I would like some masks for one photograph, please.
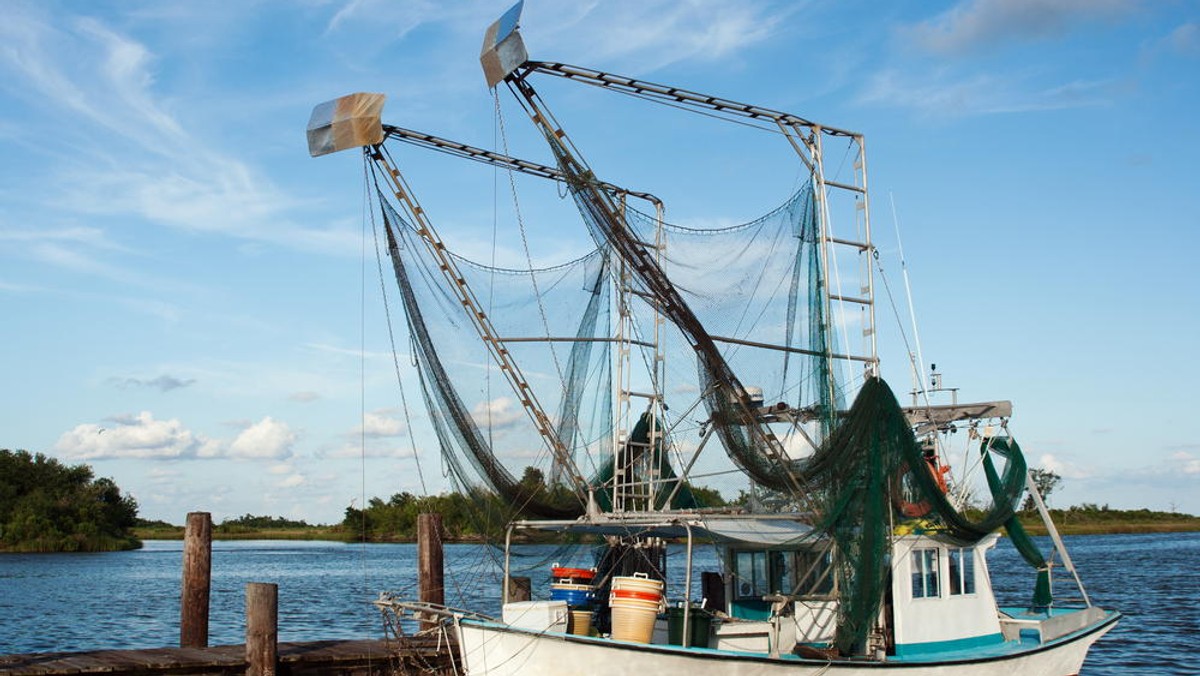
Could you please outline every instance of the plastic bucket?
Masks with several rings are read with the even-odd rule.
[[[689,647],[709,647],[709,640],[712,616],[706,611],[698,607],[692,607],[688,616],[689,632]],[[684,614],[684,608],[674,607],[668,609],[668,644],[675,645],[682,645]]]
[[[654,593],[661,596],[663,591],[664,585],[662,581],[651,579],[643,574],[636,574],[635,576],[627,577],[613,577],[610,587],[613,590],[630,590],[648,593]]]
[[[611,615],[612,639],[646,644],[650,643],[653,636],[655,621],[658,614],[658,608],[646,608],[632,607],[622,604],[611,606]]]
[[[588,636],[591,632],[592,622],[592,614],[590,610],[570,610],[570,623],[569,634]]]
[[[580,607],[584,607],[590,605],[593,599],[593,591],[589,588],[585,589],[571,588],[560,588],[552,585],[551,594],[551,600],[565,601],[571,608]]]
[[[554,566],[552,569],[552,576],[555,582],[570,582],[588,584],[594,579],[596,572],[592,570],[577,568]]]
[[[622,590],[618,589],[611,592],[609,598],[609,606],[621,605],[632,607],[638,607],[662,609],[662,597],[657,594],[632,590]]]

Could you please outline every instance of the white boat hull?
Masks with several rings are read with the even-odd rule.
[[[834,673],[843,676],[878,675],[881,670],[899,670],[909,674],[957,676],[1070,676],[1078,674],[1090,646],[1113,626],[1119,616],[1115,612],[1102,621],[1039,647],[971,656],[965,651],[936,657],[878,662],[824,661],[787,656],[775,659],[763,654],[630,643],[551,632],[540,632],[509,627],[503,624],[464,619],[456,621],[462,667],[468,676],[705,676],[712,673],[722,676],[803,676]]]

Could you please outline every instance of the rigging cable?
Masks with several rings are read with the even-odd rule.
[[[901,238],[899,225],[893,193],[889,190],[889,196],[900,262],[916,349],[916,361],[913,365],[913,375],[918,389],[923,393],[926,406],[930,406],[929,391],[924,378],[922,368],[925,363],[920,342],[911,287]],[[913,363],[911,353],[910,354],[910,363]]]
[[[387,293],[378,233],[378,229],[373,210],[369,210],[378,271],[393,364],[396,376],[408,436],[421,487],[422,493],[428,496],[428,488],[424,478],[423,471],[416,442],[399,362],[390,308],[390,301]],[[368,158],[364,153],[364,165],[371,166]],[[375,180],[376,194],[380,194],[377,180]]]
[[[519,202],[515,180],[515,172],[509,167],[507,173],[516,217],[530,278],[546,338],[551,338],[553,334],[550,329],[532,260],[527,234]],[[493,94],[495,117],[503,154],[509,155],[506,130],[498,90],[493,89]],[[553,342],[549,342],[548,347],[559,381],[562,399],[564,403],[568,398],[568,385]],[[552,458],[551,475],[548,479],[552,482],[557,478],[559,465],[557,458]],[[544,446],[538,456],[539,460],[551,451]],[[497,209],[498,195],[494,200],[494,219]],[[491,426],[489,421],[489,437],[491,434]],[[495,238],[495,228],[492,236]],[[572,449],[566,449],[569,453]]]

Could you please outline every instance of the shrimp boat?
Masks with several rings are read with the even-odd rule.
[[[376,605],[392,616],[417,618],[454,637],[462,670],[471,676],[603,674],[876,674],[893,669],[922,674],[1078,674],[1091,645],[1115,626],[1121,615],[1092,605],[1007,425],[1013,409],[1008,401],[934,404],[942,376],[913,370],[913,401],[903,407],[881,375],[875,340],[875,274],[863,135],[767,108],[566,64],[530,61],[519,30],[520,2],[487,30],[480,59],[489,88],[510,90],[555,158],[547,165],[382,123],[383,94],[354,93],[316,107],[307,131],[312,156],[360,148],[379,202],[382,230],[404,311],[424,398],[446,466],[462,492],[478,502],[478,515],[507,523],[498,616],[382,594]],[[780,206],[747,223],[711,229],[670,224],[660,198],[599,179],[532,85],[542,77],[554,77],[776,133],[801,160],[805,181]],[[592,251],[558,265],[502,268],[459,256],[439,234],[392,155],[403,143],[490,165],[517,176],[552,182],[571,196]],[[594,557],[580,565],[554,566],[550,594],[517,575],[514,553],[532,530],[588,546]],[[1019,607],[998,606],[985,556],[1005,529],[1031,570],[1032,599]],[[697,481],[723,471],[744,475],[750,489],[733,505],[707,506]],[[1054,549],[1044,556],[1014,515],[1027,491],[1046,524]],[[960,474],[950,472],[951,439],[965,439]],[[835,147],[853,169],[830,171],[825,154]],[[667,549],[682,553],[682,575],[667,576]],[[700,562],[699,547],[716,552],[715,565]]]

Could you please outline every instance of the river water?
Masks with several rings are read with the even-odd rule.
[[[178,645],[182,562],[182,542],[148,541],[141,551],[94,554],[0,554],[0,654],[118,648],[148,648]],[[357,544],[281,541],[219,541],[213,543],[210,615],[210,645],[235,644],[244,642],[244,587],[247,582],[278,583],[280,641],[382,638],[382,622],[370,603],[383,590],[415,598],[416,549],[413,545]],[[1065,540],[1094,604],[1121,611],[1126,618],[1093,648],[1082,674],[1200,674],[1200,533],[1082,536]],[[447,545],[445,550],[447,601],[451,604],[498,615],[500,553],[483,545]],[[1023,605],[1031,595],[1032,574],[1005,539],[989,555],[989,566],[1001,605]],[[536,590],[546,589],[550,563],[589,566],[589,551],[529,546],[513,567],[527,569]],[[672,589],[682,589],[683,556],[672,557]],[[713,550],[698,550],[699,563],[712,570]]]

